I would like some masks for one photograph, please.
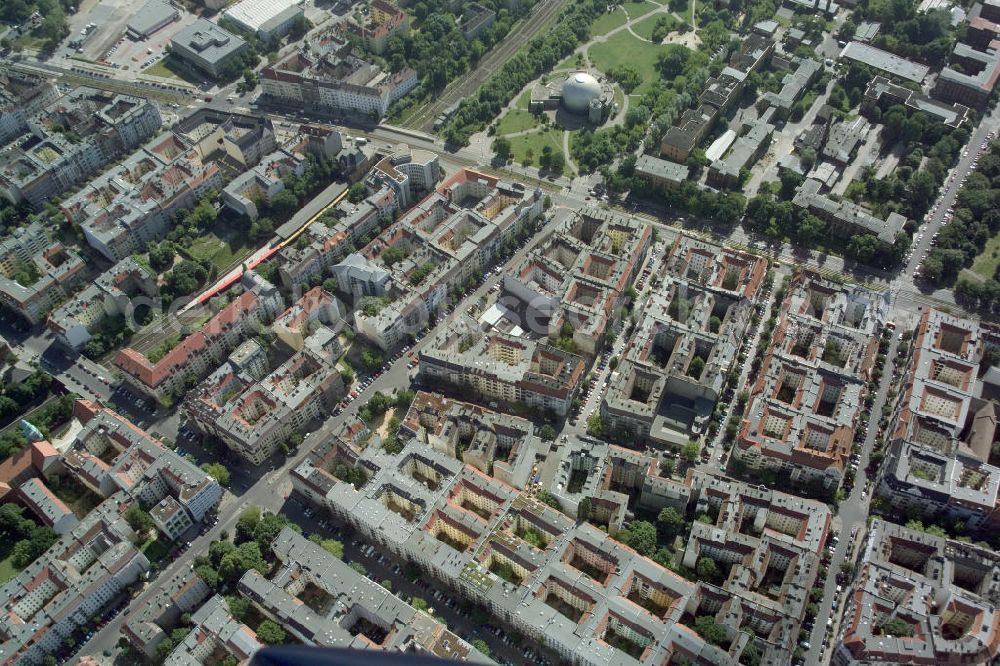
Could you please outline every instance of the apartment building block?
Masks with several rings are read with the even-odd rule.
[[[169,579],[158,578],[155,583],[156,594],[148,603],[129,616],[122,629],[122,634],[136,651],[151,660],[159,658],[157,647],[169,635],[171,628],[177,625],[183,613],[193,613],[206,598],[211,594],[211,590],[201,577],[188,569],[174,573]]]
[[[490,410],[474,404],[453,400],[440,394],[418,391],[400,426],[400,436],[410,437],[454,458],[459,458],[481,471],[513,487],[524,489],[531,483],[536,459],[540,452],[541,442],[535,433],[532,421],[515,416]]]
[[[126,324],[133,323],[132,316],[135,308],[140,305],[152,306],[159,292],[155,277],[129,256],[117,263],[71,299],[51,313],[47,321],[47,326],[61,342],[74,349],[82,349],[108,317],[125,317]]]
[[[157,105],[143,98],[106,92],[88,88],[78,88],[68,95],[56,99],[26,120],[27,134],[17,137],[0,156],[0,195],[15,203],[25,202],[37,207],[81,183],[105,165],[127,151],[134,149],[160,128],[161,119]]]
[[[279,265],[279,275],[283,284],[288,286],[306,284],[328,273],[340,280],[340,276],[334,266],[352,254],[354,247],[362,244],[361,240],[388,222],[399,208],[396,196],[390,188],[384,186],[356,205],[345,199],[318,220],[307,227],[300,237],[308,240],[287,245],[278,253]],[[342,291],[346,291],[349,281],[343,283]]]
[[[346,22],[346,31],[350,39],[360,42],[370,52],[380,55],[384,52],[388,41],[397,34],[405,34],[409,29],[409,23],[408,16],[404,10],[388,0],[371,0],[368,6],[368,11],[363,21],[351,19]]]
[[[1000,469],[990,464],[992,443],[996,439],[998,414],[996,403],[988,398],[996,387],[995,375],[982,367],[986,353],[1000,349],[1000,328],[992,324],[964,319],[926,308],[915,331],[912,354],[890,423],[895,424],[886,458],[880,469],[877,492],[895,511],[927,517],[938,515],[965,522],[971,530],[994,526],[1000,518]]]
[[[0,239],[0,305],[11,317],[19,317],[33,325],[42,321],[49,312],[70,295],[83,279],[86,265],[76,252],[67,248],[59,241],[53,240],[51,231],[37,221],[25,227],[16,228],[12,234]]]
[[[868,380],[877,355],[879,334],[888,314],[889,294],[869,291],[865,288],[835,283],[807,271],[798,271],[789,284],[765,359],[751,392],[733,454],[736,459],[751,469],[787,474],[793,483],[816,484],[828,490],[838,487],[845,471],[857,427],[867,420],[863,405]]]
[[[588,355],[596,354],[604,340],[604,336],[625,301],[627,292],[635,282],[652,241],[651,226],[623,214],[588,206],[569,219],[527,255],[518,267],[503,276],[502,294],[516,299],[518,305],[510,304],[511,308],[522,309],[526,312],[522,328],[533,332],[546,334],[552,340],[564,336],[570,328],[572,341],[578,351]]]
[[[358,113],[374,119],[384,116],[390,105],[412,91],[419,84],[416,70],[406,67],[395,73],[389,72],[352,54],[352,45],[330,32],[311,42],[310,51],[298,50],[261,70],[261,86],[264,94],[276,103],[301,108],[305,107],[320,113]]]
[[[8,71],[0,76],[0,144],[5,144],[28,131],[28,120],[56,100],[59,96],[59,91],[53,84],[42,78],[13,71]]]
[[[670,505],[683,514],[689,504],[691,492],[689,483],[659,476],[658,463],[655,458],[587,436],[574,436],[561,442],[560,460],[547,463],[555,467],[548,490],[559,502],[561,508],[567,515],[579,517],[580,503],[587,498],[591,505],[589,522],[605,527],[610,534],[623,528],[626,521],[638,509],[655,513]]]
[[[79,521],[69,507],[50,490],[42,479],[35,477],[26,481],[17,488],[17,496],[22,504],[26,506],[45,525],[52,528],[55,533],[61,536],[67,533],[78,525]]]
[[[751,639],[765,649],[765,656],[784,654],[782,645],[751,637],[755,621],[749,608],[741,615],[729,599],[682,578],[619,543],[591,524],[576,522],[556,510],[422,444],[411,442],[395,457],[373,446],[352,454],[341,445],[339,459],[366,471],[365,481],[357,485],[341,481],[328,470],[331,460],[312,457],[293,471],[294,487],[350,524],[384,552],[418,565],[428,579],[457,589],[467,599],[485,606],[498,620],[554,652],[568,664],[661,664],[691,660],[695,663],[734,664]],[[689,618],[706,614],[727,622],[724,645],[709,644],[690,628]],[[797,630],[786,633],[795,642]]]
[[[217,664],[219,659],[232,656],[239,663],[244,663],[251,659],[255,653],[264,647],[253,630],[232,616],[226,601],[222,596],[216,594],[210,598],[191,615],[191,621],[194,626],[188,635],[174,649],[164,661],[164,666],[193,666],[201,664]]]
[[[475,171],[464,169],[442,184],[361,251],[367,259],[390,272],[392,282],[385,300],[390,301],[374,313],[366,313],[363,308],[354,314],[357,331],[383,349],[388,350],[398,346],[425,327],[433,314],[443,305],[449,293],[481,279],[485,271],[495,265],[504,251],[512,247],[517,237],[526,232],[543,211],[543,198],[540,190],[531,191],[519,183],[509,183]]]
[[[117,413],[96,403],[80,400],[74,407],[74,413],[82,426],[63,458],[64,468],[83,485],[104,498],[121,491],[144,506],[153,507],[150,513],[157,525],[169,538],[176,540],[186,528],[202,521],[218,504],[222,496],[221,486],[201,469],[170,449],[164,447],[154,438]]]
[[[872,234],[885,244],[893,244],[898,234],[902,232],[906,223],[906,217],[892,211],[884,221],[877,217],[864,207],[851,201],[835,200],[821,193],[824,184],[813,178],[806,178],[795,194],[792,200],[793,205],[807,210],[826,222],[828,230],[834,235],[840,238],[847,238],[857,234]]]
[[[531,340],[498,333],[476,336],[456,327],[449,327],[437,334],[419,353],[419,379],[426,385],[449,386],[458,391],[468,390],[481,401],[520,404],[542,411],[551,411],[560,416],[568,413],[583,377],[584,361],[580,356]]]
[[[69,222],[81,228],[88,243],[113,263],[145,250],[149,243],[161,240],[171,230],[175,215],[192,207],[209,191],[222,189],[224,181],[252,167],[275,148],[273,129],[270,119],[202,109],[182,120],[169,132],[160,136],[66,200],[60,207]]]
[[[238,214],[246,216],[255,221],[259,215],[258,204],[263,203],[271,203],[276,195],[285,190],[283,179],[289,175],[300,176],[304,173],[306,164],[304,156],[284,149],[280,149],[262,158],[259,164],[231,181],[221,190],[224,204]]]
[[[1000,655],[1000,620],[997,609],[1000,604],[1000,560],[994,552],[978,546],[908,529],[876,518],[871,523],[851,587],[846,598],[840,632],[835,638],[831,664],[835,666],[912,663],[993,663]]]
[[[766,274],[767,261],[754,255],[679,235],[664,255],[663,266],[651,266],[664,286],[653,291],[643,310],[637,313],[637,327],[625,349],[622,361],[613,373],[601,404],[601,417],[609,432],[627,434],[636,441],[649,441],[659,446],[678,447],[704,432],[749,328],[752,311]]]
[[[292,530],[284,528],[270,546],[281,565],[270,579],[251,569],[239,580],[238,591],[266,616],[284,627],[298,641],[313,647],[398,652],[435,657],[444,660],[488,664],[493,662],[426,612],[417,610],[381,586],[358,573],[344,562]]]
[[[342,329],[346,314],[343,304],[320,287],[315,287],[307,292],[289,308],[275,319],[271,327],[278,338],[294,351],[302,351],[312,334],[324,327],[334,333]],[[340,356],[343,350],[334,338],[335,344],[330,355],[335,358]]]
[[[392,189],[401,209],[408,209],[424,194],[432,190],[440,180],[442,172],[436,153],[419,149],[412,149],[401,143],[393,153],[386,155],[373,166],[366,179],[372,191],[376,191],[383,185]]]
[[[255,333],[258,325],[272,320],[284,307],[283,298],[274,286],[248,271],[240,278],[244,291],[212,317],[202,328],[183,339],[154,364],[143,353],[129,346],[117,354],[114,363],[122,374],[125,382],[141,393],[160,400],[171,400],[197,381],[211,368],[217,367],[224,357],[247,337]]]
[[[331,412],[344,393],[344,383],[336,364],[341,349],[335,338],[330,342],[336,346],[335,353],[321,354],[309,343],[313,336],[307,336],[302,349],[267,375],[260,378],[240,367],[238,361],[230,359],[197,386],[185,402],[185,411],[201,430],[219,437],[230,449],[253,464],[258,465],[271,456],[290,435],[303,429],[307,423],[323,418]]]
[[[89,513],[80,523],[64,534],[45,552],[0,588],[0,662],[6,666],[41,663],[44,655],[57,653],[74,632],[88,624],[90,617],[104,613],[150,566],[148,559],[134,544],[136,537],[121,514],[136,502],[124,492],[114,494]]]
[[[695,513],[708,515],[715,522],[694,521],[684,552],[683,565],[694,569],[701,558],[711,558],[725,578],[721,583],[699,582],[703,595],[719,606],[717,613],[723,626],[737,626],[752,631],[758,654],[766,655],[775,663],[790,663],[800,642],[799,635],[810,600],[810,593],[819,576],[822,551],[830,532],[831,512],[825,504],[694,470],[687,479],[691,487]]]

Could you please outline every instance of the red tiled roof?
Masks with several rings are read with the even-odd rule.
[[[151,389],[156,387],[164,381],[174,369],[186,365],[191,357],[207,347],[213,339],[224,332],[246,312],[252,309],[256,304],[257,299],[255,293],[247,291],[236,298],[216,315],[199,331],[187,337],[154,365],[141,353],[129,347],[119,352],[115,360],[115,365]]]

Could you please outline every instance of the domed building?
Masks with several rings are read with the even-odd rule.
[[[562,105],[569,111],[575,113],[589,113],[591,103],[595,100],[599,100],[602,93],[601,85],[592,75],[586,72],[576,72],[568,77],[564,82],[562,88]]]
[[[608,115],[614,104],[613,88],[609,82],[600,80],[587,71],[578,71],[557,76],[544,83],[537,84],[532,90],[529,109],[533,112],[562,109],[569,113],[580,116],[585,116],[591,123],[599,123]]]

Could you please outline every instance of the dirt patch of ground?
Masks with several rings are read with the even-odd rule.
[[[669,33],[663,40],[663,44],[681,44],[693,50],[701,45],[702,41],[695,31],[690,31],[683,33],[675,31]]]

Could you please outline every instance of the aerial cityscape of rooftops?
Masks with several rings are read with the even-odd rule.
[[[504,666],[866,666],[1000,664],[1000,0],[58,0],[0,1],[0,665],[244,665],[271,645],[380,651]]]

